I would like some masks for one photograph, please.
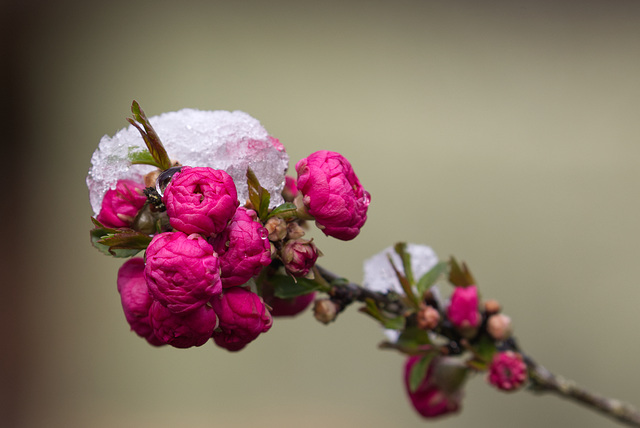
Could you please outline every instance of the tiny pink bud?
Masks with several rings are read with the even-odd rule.
[[[298,189],[297,186],[296,181],[293,177],[287,176],[285,178],[285,183],[284,188],[282,192],[283,199],[287,202],[293,202],[298,193]]]
[[[484,302],[485,310],[486,314],[489,315],[495,314],[501,311],[501,307],[498,301],[493,299],[491,299]]]
[[[144,185],[131,180],[119,180],[116,185],[116,189],[111,189],[106,192],[102,202],[102,207],[96,219],[106,227],[113,228],[130,227],[138,212],[142,208],[145,203],[147,198],[143,193]]]
[[[302,277],[308,274],[313,267],[320,253],[312,240],[297,239],[287,241],[281,251],[281,258],[284,264],[286,271],[293,276],[298,277]]]
[[[117,288],[121,297],[121,301],[125,317],[131,328],[136,334],[145,338],[151,345],[158,346],[165,344],[155,336],[149,318],[149,310],[153,300],[149,293],[147,285],[144,277],[144,270],[145,264],[143,258],[132,258],[125,262],[118,271],[117,282]]]
[[[488,379],[489,383],[504,391],[514,391],[523,386],[527,379],[527,367],[520,354],[512,351],[503,351],[495,354],[489,368]]]
[[[210,306],[205,304],[190,312],[184,315],[178,315],[172,312],[157,301],[154,301],[151,306],[149,315],[155,336],[163,342],[178,348],[187,348],[195,346],[201,346],[210,339],[217,324],[217,318],[215,312]]]
[[[207,237],[219,233],[224,230],[239,204],[235,185],[231,176],[224,171],[205,167],[192,167],[184,166],[179,173],[174,174],[164,193],[163,200],[166,206],[171,226],[175,229],[187,234],[198,233]]]
[[[426,305],[422,304],[417,314],[417,324],[419,328],[426,330],[431,330],[435,328],[438,324],[440,320],[440,315],[437,309],[430,305]]]
[[[271,264],[271,250],[270,243],[267,238],[268,232],[256,219],[257,215],[255,211],[240,207],[235,213],[228,226],[218,235],[210,241],[220,260],[222,286],[226,288],[243,284],[259,273],[262,267]]]
[[[486,329],[489,334],[493,339],[501,341],[506,339],[511,336],[512,331],[511,326],[511,319],[509,316],[502,314],[496,314],[490,316],[487,321],[487,325]]]
[[[358,235],[367,218],[367,211],[371,196],[365,191],[348,160],[338,153],[323,150],[314,153],[298,162],[295,167],[298,175],[297,186],[303,197],[303,202],[307,209],[309,214],[314,217],[319,228],[327,235],[343,240],[351,240]]]
[[[320,299],[315,301],[313,310],[315,319],[319,321],[324,324],[328,324],[336,319],[339,309],[338,304],[329,299]]]
[[[181,232],[165,232],[154,236],[146,251],[146,264],[144,274],[151,295],[171,311],[177,314],[181,314],[194,310],[203,305],[214,295],[219,294],[222,290],[218,257],[214,252],[213,248],[202,236],[197,234],[187,235]]]
[[[447,316],[454,326],[461,330],[468,330],[476,328],[479,324],[481,320],[480,314],[478,310],[478,295],[477,286],[474,285],[466,287],[456,287],[451,297],[451,301],[447,309]]]

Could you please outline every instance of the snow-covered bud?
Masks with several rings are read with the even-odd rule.
[[[113,228],[130,227],[138,212],[143,206],[147,199],[143,192],[145,186],[132,180],[119,180],[116,185],[116,189],[109,189],[106,193],[102,201],[102,207],[96,219],[106,227]]]
[[[489,368],[488,377],[489,383],[504,391],[513,391],[523,386],[527,379],[527,367],[520,354],[512,351],[503,351],[495,354]]]

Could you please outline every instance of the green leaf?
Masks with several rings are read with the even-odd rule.
[[[289,276],[283,275],[275,275],[269,278],[269,281],[274,288],[274,295],[279,298],[284,299],[288,299],[311,293],[319,289],[320,285],[312,281],[305,278],[299,278],[295,279]]]
[[[482,334],[479,338],[472,343],[474,354],[474,358],[468,362],[469,365],[477,370],[483,371],[487,370],[497,350],[494,340],[486,334]]]
[[[400,335],[397,342],[400,345],[409,349],[414,349],[416,350],[424,345],[432,344],[428,334],[426,330],[421,329],[416,326],[412,326],[405,329]]]
[[[270,201],[270,194],[266,189],[261,186],[257,177],[251,168],[249,167],[246,174],[248,187],[249,199],[253,206],[257,212],[258,216],[262,221],[266,220],[268,213],[268,209]]]
[[[283,219],[287,219],[292,218],[297,216],[297,207],[292,203],[284,203],[274,208],[268,215],[267,219],[274,217],[278,217]]]
[[[410,285],[414,285],[414,281],[412,268],[411,263],[411,258],[410,254],[406,250],[407,244],[403,242],[398,242],[394,247],[395,252],[399,255],[402,261],[404,274],[406,276],[407,280]]]
[[[392,318],[384,314],[378,307],[376,303],[373,299],[365,299],[365,306],[358,310],[369,315],[380,322],[384,328],[395,330],[400,330],[404,329],[406,320],[404,316],[397,316]]]
[[[135,147],[131,147],[128,154],[128,158],[132,164],[142,164],[151,165],[156,167],[161,169],[161,167],[152,156],[148,150],[138,150],[137,151]]]
[[[134,100],[131,108],[134,118],[128,118],[127,121],[137,128],[141,135],[144,141],[150,154],[160,168],[160,169],[165,170],[171,167],[171,161],[159,137],[141,108],[137,101]]]
[[[435,284],[439,279],[439,278],[447,273],[449,266],[449,262],[439,262],[431,269],[420,278],[417,284],[417,288],[418,296],[424,296],[425,292]]]
[[[451,256],[450,262],[450,266],[449,281],[454,285],[460,287],[465,287],[473,285],[477,285],[476,284],[475,280],[470,271],[464,262],[461,267],[455,258]]]
[[[418,309],[420,303],[415,294],[412,286],[409,282],[408,278],[402,274],[404,273],[399,271],[395,265],[390,255],[388,260],[392,267],[396,275],[407,298],[410,304],[414,306],[415,309]]]
[[[152,238],[151,236],[130,229],[124,228],[117,229],[105,227],[96,219],[92,217],[92,221],[96,227],[90,231],[91,242],[97,249],[105,254],[117,257],[129,257],[134,255],[142,250],[146,249]]]
[[[435,357],[436,353],[434,352],[423,356],[422,358],[412,366],[409,376],[409,386],[411,393],[415,392],[422,383],[426,376],[428,371],[429,366],[434,357]]]

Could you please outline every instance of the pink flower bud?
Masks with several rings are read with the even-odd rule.
[[[315,301],[313,310],[314,316],[318,321],[324,324],[328,324],[331,322],[335,321],[336,318],[341,309],[338,303],[326,298],[324,299],[319,299]]]
[[[523,386],[527,378],[527,367],[520,354],[511,351],[500,352],[495,354],[489,368],[488,379],[489,383],[504,391],[513,391]]]
[[[473,285],[466,287],[456,287],[451,297],[451,302],[447,309],[447,316],[454,326],[460,329],[472,329],[478,326],[481,320],[480,314],[478,310],[478,295],[477,286]]]
[[[422,304],[417,314],[417,324],[420,329],[431,330],[435,328],[438,324],[440,320],[440,313],[433,306]]]
[[[310,270],[314,265],[320,253],[311,240],[297,239],[287,241],[281,251],[281,258],[288,273],[295,277],[302,277],[308,274]]]
[[[303,201],[308,213],[314,217],[317,224],[325,234],[343,240],[351,240],[358,235],[367,218],[366,214],[370,200],[370,195],[362,187],[348,160],[338,153],[327,151],[318,151],[299,161],[296,165],[296,170],[298,174],[297,186],[303,197]]]
[[[208,237],[224,230],[239,204],[235,185],[231,176],[224,171],[205,167],[197,167],[193,168],[184,166],[182,170],[174,175],[164,192],[163,201],[166,205],[171,227],[187,234],[198,233]]]
[[[454,364],[449,364],[447,358],[436,357],[431,361],[425,377],[415,391],[411,391],[410,382],[412,368],[423,357],[419,356],[411,356],[406,361],[404,375],[405,387],[413,406],[418,413],[425,418],[432,418],[458,412],[461,408],[462,392],[462,387],[466,374],[464,367]]]
[[[113,228],[130,227],[138,212],[143,206],[147,199],[143,193],[144,185],[135,182],[131,180],[119,180],[116,185],[116,189],[109,189],[106,193],[102,201],[101,209],[96,219],[106,227]]]
[[[207,342],[211,337],[217,325],[217,318],[215,312],[210,306],[205,304],[190,312],[184,315],[178,315],[172,312],[157,301],[154,301],[150,308],[149,317],[155,335],[161,341],[177,348],[187,348],[195,346],[200,346]]]
[[[293,177],[285,176],[285,183],[284,188],[282,193],[283,199],[287,202],[292,202],[298,194],[298,190],[297,186],[296,181]]]
[[[154,236],[146,251],[146,264],[144,273],[148,288],[152,296],[171,311],[177,314],[181,314],[192,311],[205,304],[212,296],[221,293],[222,288],[218,258],[212,247],[202,236],[197,234],[187,235],[181,232],[166,232]]]
[[[496,314],[490,316],[487,320],[486,329],[489,334],[493,339],[498,340],[504,340],[508,338],[511,334],[511,319],[509,316],[502,314]]]
[[[211,299],[211,304],[219,319],[219,330],[213,334],[214,341],[220,346],[232,351],[238,351],[255,339],[261,334],[269,330],[272,324],[272,318],[259,295],[240,287],[234,287],[225,289],[224,293]]]
[[[144,268],[145,266],[143,258],[132,258],[124,263],[118,271],[117,282],[117,289],[121,296],[121,301],[125,317],[131,328],[138,335],[145,338],[151,344],[155,346],[159,346],[164,344],[155,335],[149,321],[149,309],[153,301],[144,278]]]
[[[271,260],[271,249],[267,231],[260,223],[256,221],[257,215],[255,211],[239,207],[225,230],[214,238],[211,242],[220,259],[222,287],[229,287],[244,284],[252,277],[260,272],[261,268],[270,264]]]

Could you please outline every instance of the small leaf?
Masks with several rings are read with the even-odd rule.
[[[275,275],[269,278],[269,281],[274,288],[274,295],[279,298],[284,299],[288,299],[311,293],[319,289],[320,285],[312,281],[305,278],[299,278],[295,279],[289,276],[281,275]]]
[[[408,278],[403,275],[397,268],[394,263],[392,258],[389,255],[388,260],[392,267],[410,304],[412,304],[416,310],[418,308],[420,303],[415,294],[412,286],[409,282]]]
[[[160,169],[165,170],[171,167],[171,161],[159,137],[141,108],[137,101],[133,100],[131,111],[134,115],[134,119],[127,118],[127,121],[137,128],[146,144],[148,150],[152,157],[156,162]]]
[[[283,219],[287,219],[295,217],[297,212],[297,207],[292,203],[284,203],[274,208],[268,215],[267,219],[274,217],[278,217]]]
[[[464,262],[461,267],[455,258],[451,256],[450,262],[450,266],[449,281],[454,285],[460,287],[465,287],[473,285],[477,285],[470,271]]]
[[[416,391],[422,383],[426,376],[431,362],[437,353],[433,352],[423,356],[422,358],[412,366],[409,376],[409,388],[412,393]]]
[[[428,334],[426,330],[421,329],[416,326],[412,326],[405,329],[400,335],[398,339],[397,343],[409,349],[417,349],[425,345],[432,344]]]
[[[133,147],[129,149],[128,158],[132,164],[142,164],[151,165],[156,167],[161,168],[161,167],[156,161],[148,150],[136,150]]]
[[[90,236],[92,244],[102,253],[116,257],[130,257],[145,249],[151,241],[152,237],[131,229],[123,228],[117,229],[105,227],[96,218],[90,218],[96,227],[90,231]]]
[[[407,244],[403,242],[398,242],[394,247],[395,252],[399,255],[402,261],[404,274],[406,276],[407,280],[410,285],[414,285],[413,271],[411,265],[411,256],[406,250]]]
[[[268,215],[268,209],[270,201],[270,194],[266,189],[261,186],[257,177],[251,168],[249,167],[246,174],[248,187],[249,199],[257,213],[259,218],[264,221]]]
[[[497,352],[497,348],[493,339],[486,334],[482,334],[479,338],[472,343],[474,357],[467,363],[472,367],[477,370],[483,371],[488,369],[489,365],[491,362],[495,353]]]
[[[369,315],[380,322],[384,328],[388,329],[397,330],[399,331],[404,329],[406,320],[404,316],[397,316],[392,318],[382,313],[373,299],[365,299],[365,306],[358,310]]]
[[[424,296],[425,292],[431,288],[438,280],[441,276],[446,274],[448,270],[449,266],[449,262],[439,262],[431,269],[420,278],[417,285],[418,296]]]

